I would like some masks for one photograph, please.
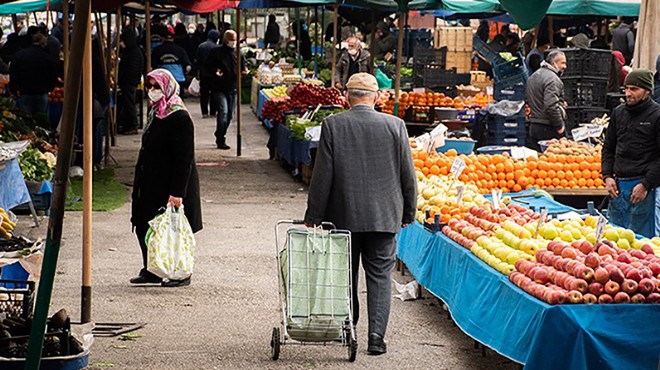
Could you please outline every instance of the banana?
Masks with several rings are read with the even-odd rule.
[[[8,240],[11,239],[12,239],[12,235],[6,230],[2,227],[0,227],[0,237],[2,237]]]
[[[11,225],[7,220],[3,220],[1,224],[1,227],[5,230],[10,232],[14,230],[14,226]]]

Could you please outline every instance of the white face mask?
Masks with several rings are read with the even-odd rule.
[[[149,99],[153,102],[157,102],[163,98],[163,92],[160,90],[153,89],[155,90],[149,90],[148,95]]]
[[[354,56],[358,54],[358,50],[356,49],[349,49],[348,52],[351,56]]]
[[[230,48],[235,48],[237,44],[237,42],[235,41],[230,41],[225,44]]]

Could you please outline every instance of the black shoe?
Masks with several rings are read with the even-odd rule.
[[[217,148],[223,150],[227,150],[232,149],[225,143],[218,143],[217,146]]]
[[[155,275],[151,274],[148,275],[140,273],[142,274],[130,279],[130,283],[133,284],[158,284],[162,282],[161,278]]]
[[[164,287],[181,287],[190,285],[191,281],[191,277],[190,277],[180,280],[170,280],[162,281],[161,286]]]
[[[381,355],[387,353],[386,344],[382,336],[375,333],[369,335],[367,354],[370,355]]]

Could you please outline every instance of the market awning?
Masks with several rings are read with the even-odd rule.
[[[62,2],[61,0],[20,0],[8,3],[0,5],[0,15],[7,15],[27,13],[38,11],[53,10],[53,8],[59,8]]]
[[[640,13],[640,6],[641,0],[553,0],[547,12],[550,15],[582,15],[605,16],[628,16],[637,17]]]

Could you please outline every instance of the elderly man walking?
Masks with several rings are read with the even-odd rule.
[[[363,49],[360,40],[356,37],[347,38],[348,48],[340,57],[337,63],[335,75],[335,88],[344,89],[349,78],[357,73],[365,72],[372,73],[372,67],[370,64],[371,59],[368,51]]]
[[[384,338],[389,318],[391,298],[391,275],[395,264],[396,246],[395,234],[414,220],[416,204],[416,180],[407,133],[404,122],[396,117],[376,112],[374,108],[378,86],[375,77],[366,73],[357,73],[350,78],[346,84],[349,102],[352,108],[346,112],[328,117],[323,123],[321,136],[308,198],[308,206],[304,222],[309,226],[318,225],[323,221],[330,221],[338,227],[352,231],[353,313],[354,326],[358,323],[359,311],[357,291],[360,257],[366,276],[368,312],[369,354],[376,355],[387,353]]]

